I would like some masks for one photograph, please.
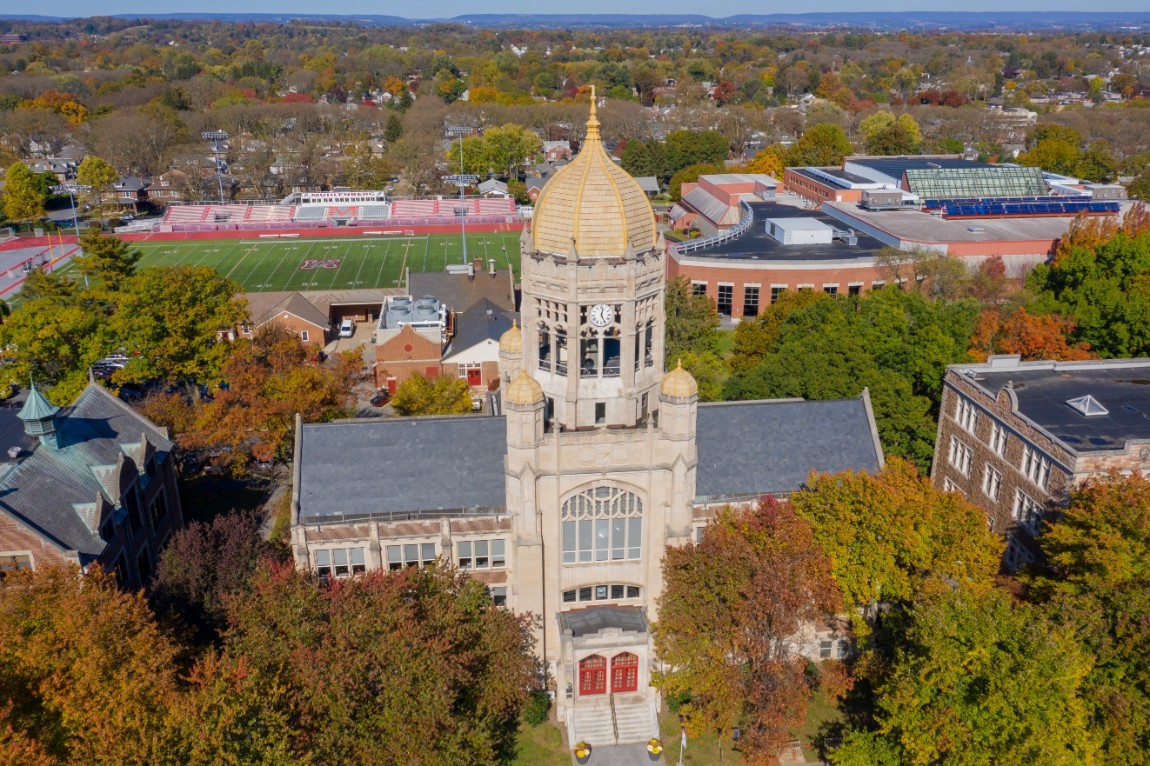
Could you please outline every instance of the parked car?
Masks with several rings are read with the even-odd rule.
[[[348,318],[343,320],[340,326],[339,335],[340,338],[349,338],[354,336],[355,328],[355,320]]]
[[[390,392],[386,389],[380,389],[370,398],[370,404],[375,407],[382,407],[387,404],[390,398]]]

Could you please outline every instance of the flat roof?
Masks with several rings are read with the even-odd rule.
[[[784,230],[795,231],[823,231],[834,228],[833,226],[812,216],[807,217],[785,218],[768,218],[764,220]]]
[[[772,177],[766,174],[757,174],[728,173],[724,174],[708,174],[699,177],[715,185],[728,184],[736,184],[759,183],[766,185],[777,186],[778,182]]]
[[[1150,359],[1106,360],[1079,362],[1020,362],[1010,357],[995,357],[985,365],[955,365],[951,368],[995,398],[1003,388],[1011,387],[1018,403],[1017,412],[1061,441],[1074,452],[1082,453],[1124,449],[1130,441],[1150,441]],[[1088,395],[1108,413],[1086,416],[1067,403]]]
[[[900,180],[905,171],[911,169],[941,169],[980,168],[993,167],[987,163],[953,157],[907,156],[900,157],[849,157],[844,160],[844,165],[851,163],[872,169]]]
[[[874,186],[879,184],[871,179],[834,167],[792,167],[786,169],[796,174],[820,183],[835,182],[843,188],[851,188],[856,185]]]
[[[1045,240],[1061,238],[1068,230],[1074,216],[1045,216],[989,218],[950,220],[916,210],[882,211],[867,210],[852,202],[825,202],[824,207],[841,211],[864,224],[870,225],[902,240],[927,243]],[[837,222],[838,227],[847,226],[847,222]]]
[[[837,240],[824,244],[785,245],[766,234],[764,221],[768,219],[775,220],[788,229],[794,226],[785,219],[815,219],[826,225],[841,229],[846,227],[822,212],[769,202],[749,202],[756,218],[748,231],[739,237],[714,247],[684,254],[680,257],[695,260],[739,260],[783,262],[792,261],[847,261],[873,258],[876,252],[884,247],[882,242],[858,231],[858,245],[852,246]]]

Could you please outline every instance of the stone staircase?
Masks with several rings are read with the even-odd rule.
[[[646,742],[657,735],[657,725],[652,703],[645,700],[627,700],[615,699],[614,704],[614,722],[612,718],[612,708],[610,700],[605,700],[593,706],[582,705],[575,708],[572,723],[574,742],[585,741],[592,745],[601,747],[621,744]]]

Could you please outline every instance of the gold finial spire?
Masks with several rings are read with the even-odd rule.
[[[586,140],[591,141],[597,141],[601,140],[599,129],[600,123],[597,118],[597,101],[594,84],[591,87],[591,98],[589,119],[586,124],[587,131],[586,134]]]

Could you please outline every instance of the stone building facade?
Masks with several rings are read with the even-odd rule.
[[[696,539],[715,512],[728,504],[751,503],[763,494],[786,495],[803,484],[811,471],[877,470],[883,462],[868,398],[822,402],[780,401],[700,405],[695,380],[679,366],[664,372],[666,251],[644,191],[608,158],[593,109],[580,154],[550,180],[539,201],[531,230],[522,237],[522,320],[503,334],[498,345],[502,414],[497,417],[434,417],[302,425],[297,428],[292,540],[296,564],[326,576],[447,561],[487,583],[496,603],[539,616],[538,643],[560,718],[572,737],[597,745],[642,741],[656,735],[657,693],[650,683],[656,662],[649,630],[663,587],[661,561],[664,548]]]
[[[1004,566],[1012,570],[1034,561],[1038,553],[1037,539],[1045,520],[1065,501],[1073,487],[1092,477],[1112,471],[1150,473],[1150,385],[1150,359],[1073,362],[1022,362],[1017,355],[992,356],[985,364],[951,365],[946,374],[931,478],[936,488],[957,492],[986,509],[990,528],[1007,538]]]

